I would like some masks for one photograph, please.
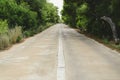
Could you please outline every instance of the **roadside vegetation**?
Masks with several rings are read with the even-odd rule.
[[[58,12],[56,7],[51,3],[49,3],[45,0],[0,0],[0,50],[5,49],[9,47],[13,44],[19,42],[20,42],[25,38],[33,35],[42,31],[47,28],[51,25],[57,23],[59,20]]]
[[[119,11],[120,4],[120,0],[98,0],[100,1],[96,0],[64,0],[64,5],[63,9],[61,13],[62,13],[62,18],[64,22],[64,23],[68,24],[72,27],[74,28],[78,28],[81,32],[87,34],[85,35],[90,35],[95,36],[91,38],[96,38],[100,40],[104,43],[104,44],[109,45],[120,50],[119,44],[120,34],[120,9]],[[118,45],[113,45],[116,44]]]

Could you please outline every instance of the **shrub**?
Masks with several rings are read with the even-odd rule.
[[[10,43],[9,38],[7,34],[1,34],[0,37],[0,48],[1,50],[6,48],[7,47],[11,46],[10,45]]]
[[[0,34],[4,33],[8,31],[8,24],[6,20],[2,21],[1,19],[0,21]]]
[[[77,22],[77,28],[82,29],[84,31],[86,31],[87,28],[86,28],[88,20],[85,16],[80,16],[80,18]]]
[[[103,39],[103,43],[108,44],[109,44],[109,43],[108,39],[104,38],[106,39]]]
[[[0,49],[4,49],[8,47],[14,43],[19,42],[21,41],[23,37],[22,36],[22,28],[20,26],[16,26],[15,28],[10,30],[6,33],[4,33],[0,34]]]
[[[17,41],[17,42],[21,42],[23,38],[22,36],[18,36]]]
[[[8,34],[10,39],[11,44],[12,43],[16,43],[18,41],[20,41],[18,40],[22,38],[22,28],[19,26],[17,26],[13,29],[9,30]]]

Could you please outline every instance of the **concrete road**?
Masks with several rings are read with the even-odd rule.
[[[64,53],[65,57],[66,71],[66,80],[120,80],[120,54],[106,47],[101,44],[97,43],[97,42],[82,35],[78,33],[74,30],[70,28],[66,27],[63,27],[62,30],[63,35]]]
[[[0,52],[0,80],[120,80],[120,54],[100,44],[93,40],[86,37],[81,34],[78,33],[74,30],[63,24],[58,24],[53,26],[39,34],[26,40],[26,41],[20,44],[18,44],[14,46],[10,49],[2,52]]]
[[[3,51],[5,52],[0,52],[0,80],[56,80],[57,78],[57,66],[56,68],[57,62],[58,44],[59,31],[59,27],[58,26],[54,26],[50,28],[35,36],[27,39],[26,41],[20,44],[18,44],[14,46],[9,50]]]

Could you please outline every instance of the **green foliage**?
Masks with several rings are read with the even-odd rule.
[[[71,1],[64,0],[64,4],[62,14],[62,19],[63,19],[65,23],[69,24],[71,27],[75,27],[76,25],[76,15],[77,3],[74,3],[76,2],[69,0]]]
[[[48,4],[43,6],[45,7],[42,8],[42,18],[44,25],[46,22],[53,23],[57,23],[59,20],[58,12],[57,7],[53,6],[53,4],[51,3],[46,3]]]
[[[120,0],[64,0],[64,5],[62,13],[62,18],[66,24],[68,24],[74,27],[78,26],[77,27],[77,28],[82,29],[82,30],[87,32],[88,33],[92,34],[100,38],[102,38],[106,37],[107,39],[111,39],[113,38],[112,33],[112,31],[109,24],[101,19],[101,17],[106,16],[110,17],[117,27],[117,31],[119,35],[120,38],[120,9],[119,11],[120,4]]]
[[[118,37],[120,38],[120,9],[119,11],[120,4],[120,0],[112,0],[111,3],[112,5],[110,7],[111,11],[112,15],[111,13],[112,17],[113,21],[114,21],[116,26],[117,26]]]
[[[31,35],[30,31],[24,31],[24,33],[23,33],[25,37],[27,37],[31,36]]]
[[[30,10],[29,8],[25,7],[25,5],[28,6],[27,4],[22,5],[24,4],[16,5],[18,4],[14,2],[16,1],[12,1],[8,2],[8,0],[3,0],[5,1],[0,1],[0,4],[3,4],[1,5],[0,6],[0,18],[4,20],[5,18],[8,22],[10,27],[14,27],[16,24],[22,26],[24,26],[23,29],[29,29],[31,27],[36,27],[37,26],[37,22],[36,17],[37,19],[37,13]]]
[[[27,37],[32,36],[37,33],[40,32],[45,29],[49,27],[48,24],[56,23],[60,20],[59,19],[57,7],[56,8],[53,4],[49,3],[45,0],[0,0],[0,47],[1,47],[0,49],[3,49],[12,44],[17,43],[15,42],[20,42],[22,40],[23,36]],[[17,25],[19,26],[16,26]],[[22,27],[19,27],[20,26]]]
[[[87,27],[86,29],[88,21],[88,20],[86,16],[85,15],[88,9],[88,7],[86,3],[82,4],[79,8],[78,6],[76,13],[77,17],[76,16],[76,21],[77,25],[76,23],[77,28],[79,28],[84,31],[86,31]]]
[[[77,21],[77,25],[76,23],[77,27],[78,28],[79,28],[83,30],[83,31],[87,31],[86,30],[88,19],[84,16],[80,16]]]
[[[37,33],[37,30],[33,31],[34,30],[27,30],[25,31],[24,31],[23,35],[25,36],[23,37],[28,37],[32,36]]]
[[[6,20],[4,21],[0,20],[0,35],[2,33],[6,33],[8,30],[8,24]]]
[[[109,44],[109,43],[108,39],[103,39],[103,43],[108,44]]]
[[[83,3],[85,4],[79,5],[81,6],[77,8],[77,14],[80,14],[78,13],[82,14],[86,13],[88,9],[88,7],[87,3]]]
[[[59,16],[58,18],[57,8],[52,4],[46,2],[46,0],[9,0],[11,1],[5,0],[0,0],[0,19],[5,20],[3,19],[7,20],[10,28],[14,27],[16,25],[22,26],[23,28],[23,30],[32,29],[34,28],[35,30],[40,24],[41,26],[44,22],[44,24],[48,22],[50,22],[54,23],[58,22]]]

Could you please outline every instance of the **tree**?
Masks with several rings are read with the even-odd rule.
[[[119,8],[120,4],[120,1],[118,0],[89,0],[64,0],[64,7],[62,13],[62,18],[66,24],[72,25],[74,27],[78,26],[76,27],[80,29],[81,29],[86,32],[96,36],[100,38],[106,38],[110,40],[111,40],[115,37],[112,36],[112,31],[113,31],[111,27],[109,22],[102,19],[100,19],[104,16],[109,17],[111,21],[112,21],[114,25],[115,24],[120,38],[120,19],[119,21],[120,14],[119,16],[120,12]],[[116,33],[117,35],[117,32]]]
[[[48,3],[45,5],[44,6],[42,9],[42,13],[41,11],[42,15],[42,19],[44,24],[47,22],[53,23],[57,23],[59,20],[58,12],[57,7],[55,7],[52,3]]]
[[[0,19],[4,20],[8,20],[7,21],[9,25],[9,28],[13,28],[16,26],[14,25],[22,26],[23,30],[34,29],[35,29],[41,25],[45,24],[46,23],[50,23],[48,22],[54,23],[58,22],[59,16],[58,18],[57,8],[53,5],[47,2],[45,1],[47,0],[8,0],[10,1],[6,0],[0,0]],[[45,20],[48,18],[49,18],[49,20]],[[45,16],[47,17],[44,17]]]
[[[69,1],[65,0],[64,0],[64,4],[62,13],[63,17],[62,18],[65,22],[66,23],[70,25],[72,28],[74,26],[75,28],[76,24],[76,9],[77,5],[74,1],[70,0]]]

